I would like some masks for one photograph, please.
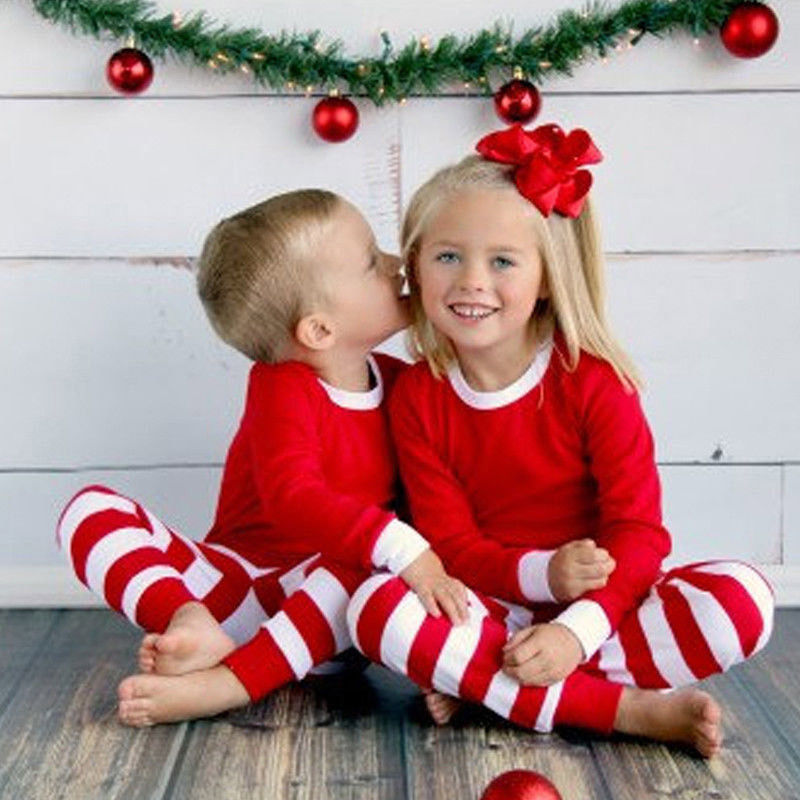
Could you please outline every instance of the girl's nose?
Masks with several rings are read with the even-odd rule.
[[[470,291],[482,291],[487,288],[488,280],[487,272],[478,262],[472,261],[465,261],[463,264],[458,276],[458,287],[463,290]]]

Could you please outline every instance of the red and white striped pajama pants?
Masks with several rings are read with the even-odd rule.
[[[409,677],[419,685],[478,703],[521,726],[546,733],[558,724],[610,733],[624,685],[660,689],[683,686],[725,670],[763,648],[771,633],[774,603],[771,588],[758,572],[744,563],[720,561],[675,568],[659,579],[641,605],[623,618],[617,631],[600,647],[596,654],[564,680],[548,687],[524,686],[502,672],[502,647],[512,634],[536,621],[535,611],[469,591],[469,621],[456,627],[445,617],[428,617],[415,594],[400,580],[388,574],[373,575],[354,593],[347,614],[352,641],[367,657]]]
[[[147,631],[164,632],[175,611],[186,602],[201,601],[240,647],[223,661],[237,676],[255,701],[287,682],[300,679],[312,671],[328,671],[325,662],[352,646],[346,624],[346,610],[351,594],[370,572],[353,570],[321,560],[318,554],[290,567],[258,568],[226,546],[189,540],[169,529],[158,518],[136,502],[104,487],[90,486],[78,493],[67,505],[58,522],[57,539],[71,561],[77,578],[114,609]]]

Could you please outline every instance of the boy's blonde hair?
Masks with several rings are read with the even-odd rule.
[[[554,213],[545,219],[532,203],[531,219],[539,246],[549,298],[537,302],[531,321],[539,338],[544,337],[557,326],[563,334],[568,352],[562,355],[570,370],[576,367],[582,350],[608,361],[627,387],[639,387],[641,383],[635,366],[610,332],[605,310],[604,259],[591,202],[587,196],[582,212],[576,220]],[[421,243],[430,222],[446,199],[457,192],[472,189],[517,190],[513,181],[513,168],[475,156],[468,156],[460,162],[440,170],[414,193],[405,216],[401,236],[402,253],[410,286],[412,315],[411,348],[415,355],[426,359],[435,375],[444,373],[456,358],[451,345],[429,322],[422,306],[417,264]]]
[[[332,215],[342,201],[335,193],[317,189],[305,189],[274,196],[219,222],[207,236],[199,260],[197,280],[198,292],[213,327],[223,340],[254,360],[273,363],[281,358],[301,318],[310,312],[321,290],[312,269],[312,252]]]

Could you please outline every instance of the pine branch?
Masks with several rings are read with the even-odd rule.
[[[717,30],[740,0],[630,0],[611,10],[594,1],[582,11],[564,10],[547,26],[530,28],[515,38],[500,23],[462,39],[449,35],[435,42],[411,41],[397,53],[384,33],[384,52],[378,57],[346,57],[341,41],[326,42],[319,31],[269,34],[254,28],[234,28],[217,22],[201,11],[179,20],[171,14],[160,15],[153,3],[142,0],[32,0],[39,15],[76,33],[110,41],[132,39],[138,47],[154,57],[170,57],[226,73],[237,71],[249,72],[257,83],[280,91],[289,88],[324,90],[338,89],[344,93],[366,96],[379,105],[415,94],[432,95],[459,81],[471,90],[490,92],[492,79],[506,80],[516,71],[536,83],[552,73],[569,75],[578,64],[590,58],[601,57],[620,45],[637,44],[645,35],[663,36],[686,30],[696,37]]]

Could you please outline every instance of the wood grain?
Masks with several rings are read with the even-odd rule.
[[[484,711],[469,709],[448,726],[438,729],[425,715],[417,690],[404,679],[372,665],[363,675],[320,679],[285,688],[257,706],[209,720],[138,731],[123,728],[114,718],[114,687],[130,667],[139,634],[128,624],[106,611],[1,612],[0,621],[4,647],[0,655],[0,698],[6,697],[5,708],[0,707],[0,798],[107,800],[122,798],[237,800],[243,797],[268,800],[452,800],[477,800],[487,783],[500,772],[521,768],[541,772],[556,784],[565,800],[789,800],[797,797],[800,779],[800,683],[796,670],[800,632],[800,610],[780,611],[774,637],[767,649],[749,663],[705,683],[723,706],[726,741],[721,755],[708,762],[677,749],[625,737],[603,740],[571,731],[550,735],[528,734]]]
[[[122,727],[116,720],[116,687],[120,679],[132,671],[139,635],[130,624],[106,611],[47,612],[54,626],[38,655],[25,671],[25,678],[6,707],[0,724],[0,795],[4,798],[107,800],[114,798],[159,798],[187,726],[164,726],[151,730],[138,731]]]
[[[402,737],[402,722],[408,698],[416,692],[376,667],[371,667],[366,676],[360,674],[316,679],[282,689],[257,706],[218,719],[213,723],[195,723],[185,759],[175,771],[170,797],[203,800],[237,800],[244,796],[273,800],[316,800],[322,798],[333,800],[396,800],[405,796]],[[224,772],[226,779],[221,783],[217,777]]]

